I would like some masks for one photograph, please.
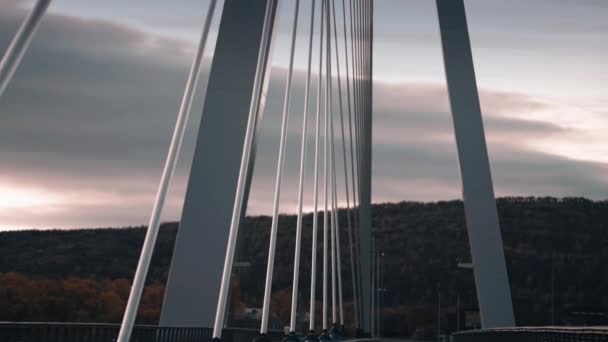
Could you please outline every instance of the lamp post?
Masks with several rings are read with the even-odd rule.
[[[556,297],[555,298],[556,282],[556,273],[555,256],[555,252],[553,251],[551,255],[551,322],[552,326],[556,326],[556,305],[555,301]]]
[[[461,312],[460,305],[460,292],[458,292],[457,295],[457,320],[456,331],[459,331],[460,329],[460,310]]]
[[[378,268],[378,302],[379,310],[378,314],[377,333],[379,338],[383,334],[381,334],[384,323],[384,317],[383,313],[384,303],[384,293],[387,291],[384,287],[384,259],[385,253],[381,252],[380,254]]]
[[[438,298],[437,307],[437,340],[440,341],[441,329],[441,299],[440,286],[440,282],[438,282],[437,285],[437,300]]]
[[[461,327],[461,304],[460,291],[458,291],[457,296],[457,324],[456,331],[459,331]],[[457,268],[466,269],[473,269],[473,264],[470,262],[462,262],[458,261],[457,266]]]

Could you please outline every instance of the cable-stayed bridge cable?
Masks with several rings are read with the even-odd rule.
[[[317,86],[316,126],[315,134],[314,167],[314,173],[313,180],[314,184],[313,197],[314,204],[313,219],[312,244],[311,259],[311,273],[310,296],[310,314],[309,328],[310,332],[314,332],[315,322],[316,286],[317,261],[318,209],[318,196],[319,156],[321,112],[321,104],[323,72],[323,40],[324,18],[324,6],[321,3],[319,50],[319,64]]]
[[[295,4],[293,24],[291,39],[290,57],[287,75],[285,98],[284,99],[278,160],[277,165],[276,178],[274,195],[272,221],[271,225],[269,250],[266,277],[264,290],[264,294],[260,332],[262,334],[266,334],[268,327],[273,270],[274,266],[274,258],[276,250],[276,244],[279,216],[279,209],[281,189],[281,185],[284,168],[285,151],[286,139],[290,105],[293,70],[297,32],[297,28],[299,13],[299,0],[295,0]]]
[[[341,268],[341,264],[339,235],[338,202],[337,181],[335,164],[336,164],[334,135],[335,136],[333,125],[333,117],[330,124],[331,130],[331,136],[332,180],[332,205],[333,209],[332,222],[332,231],[333,235],[332,240],[332,251],[336,256],[334,259],[335,268],[334,273],[337,277],[337,295],[336,290],[334,287],[334,298],[336,294],[338,298],[338,308],[339,318],[334,320],[334,329],[339,328],[336,326],[339,321],[341,327],[344,325],[343,314],[342,287]]]
[[[330,84],[329,80],[331,76],[329,72],[328,64],[329,48],[329,42],[327,39],[326,44],[326,50],[325,91],[325,102],[324,119],[325,123],[324,128],[325,133],[324,137],[324,209],[323,234],[323,282],[322,286],[323,290],[323,294],[322,298],[323,302],[323,317],[322,328],[325,333],[327,330],[327,309],[328,257],[328,235],[329,231],[328,220],[328,159],[329,111],[330,100],[329,91]],[[325,20],[327,24],[327,30],[329,30],[328,0],[324,0],[325,14]]]
[[[298,199],[297,218],[295,244],[293,273],[290,321],[290,332],[295,333],[296,327],[297,304],[298,294],[299,275],[300,265],[300,254],[302,233],[303,205],[304,176],[306,165],[306,154],[309,101],[310,80],[311,76],[312,54],[314,26],[314,13],[316,0],[312,0],[312,4],[310,24],[310,32],[308,50],[308,59],[305,85],[304,102],[302,130],[301,147],[300,169],[298,189]]]
[[[332,2],[334,25],[334,39],[336,43],[336,63],[338,91],[341,136],[343,160],[345,188],[346,208],[347,226],[350,245],[350,250],[351,270],[353,282],[353,299],[355,314],[355,326],[358,326],[356,310],[357,312],[357,301],[355,275],[354,250],[352,235],[352,225],[350,205],[349,182],[345,132],[344,123],[342,84],[340,69],[339,49],[335,3]],[[341,282],[341,262],[338,263],[339,281],[339,298],[341,314],[340,317],[342,326],[344,324],[343,309],[342,287]],[[340,256],[339,244],[340,240],[337,238],[338,255]],[[345,38],[345,51],[347,47]],[[350,101],[350,95],[348,100]]]
[[[165,163],[158,190],[139,260],[118,337],[118,342],[127,342],[130,338],[145,283],[146,278],[160,226],[160,218],[169,186],[175,170],[193,100],[193,96],[199,81],[200,69],[213,15],[217,1],[212,0],[209,5],[198,48],[192,64],[179,111],[173,135]]]

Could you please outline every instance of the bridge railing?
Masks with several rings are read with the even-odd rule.
[[[520,328],[503,328],[474,330],[456,333],[453,336],[453,342],[479,342],[483,341],[508,342],[514,341],[521,342],[608,342],[608,327],[522,327]]]
[[[120,328],[120,324],[78,323],[42,323],[0,322],[0,341],[5,342],[115,342]],[[170,327],[147,325],[136,325],[132,333],[131,342],[193,342],[210,341],[212,336],[212,328],[188,327]],[[259,332],[255,329],[227,328],[223,331],[222,341],[229,342],[251,342]],[[274,341],[280,341],[283,336],[282,332],[269,332],[269,337]]]

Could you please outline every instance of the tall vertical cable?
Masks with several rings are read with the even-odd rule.
[[[127,342],[130,338],[145,283],[146,278],[160,226],[160,218],[170,183],[175,170],[193,100],[194,95],[199,79],[201,65],[213,15],[217,0],[212,0],[209,5],[198,48],[192,64],[179,111],[173,135],[167,156],[145,238],[128,301],[123,318],[118,337],[118,342]]]
[[[331,274],[332,324],[337,324],[337,306],[336,301],[337,297],[336,276],[335,233],[335,219],[334,221],[335,212],[333,186],[333,178],[332,176],[334,171],[333,154],[333,95],[332,91],[333,83],[333,77],[331,61],[332,52],[331,47],[331,13],[330,2],[327,2],[327,21],[328,25],[326,33],[327,37],[327,64],[328,86],[327,90],[328,94],[329,110],[328,109],[329,121],[329,133],[328,137],[329,149],[329,169],[330,199],[331,197],[330,210],[331,219],[330,226],[331,254]]]
[[[334,263],[336,264],[335,274],[337,275],[337,287],[339,321],[342,327],[344,325],[343,312],[342,284],[341,269],[340,244],[338,212],[338,195],[337,188],[336,171],[335,167],[332,167],[332,189],[333,221],[333,238],[332,247],[336,256]],[[332,118],[331,131],[331,145],[332,165],[335,165],[334,137],[333,120]],[[336,319],[334,323],[338,322]]]
[[[314,27],[314,18],[315,4],[316,0],[312,0],[312,4],[310,26],[310,32],[308,50],[308,58],[307,71],[305,84],[304,103],[302,129],[301,148],[300,169],[298,191],[298,205],[294,259],[292,287],[290,326],[290,332],[295,332],[296,328],[297,302],[299,279],[301,240],[302,223],[303,213],[303,196],[304,176],[306,164],[307,127],[308,121],[308,111],[310,83],[312,59],[312,51]]]
[[[290,57],[286,85],[286,90],[283,108],[281,131],[278,162],[277,163],[276,180],[274,192],[273,212],[270,235],[269,251],[265,284],[260,333],[265,334],[267,333],[272,282],[276,244],[279,216],[279,208],[282,178],[284,166],[286,138],[289,115],[289,111],[291,96],[291,90],[295,52],[299,7],[299,0],[296,0],[295,4],[293,25],[291,39]]]
[[[338,88],[339,109],[341,130],[341,136],[343,161],[345,188],[347,226],[350,244],[350,251],[351,267],[353,282],[353,298],[355,313],[357,310],[356,302],[357,298],[355,290],[355,275],[354,254],[353,256],[354,249],[352,237],[352,227],[350,205],[349,183],[345,133],[344,122],[344,116],[341,73],[340,72],[339,46],[338,41],[338,35],[335,3],[332,1],[332,7],[335,45],[337,78]],[[341,323],[343,326],[343,306],[341,268],[341,262],[338,260],[338,277],[339,299],[340,317]],[[338,258],[340,261],[340,244],[339,231],[338,229],[337,248]],[[355,316],[355,326],[358,326],[357,318]],[[346,48],[346,40],[345,42],[345,50]],[[338,188],[334,185],[334,189]]]
[[[329,116],[330,98],[329,94],[330,82],[330,75],[328,66],[329,42],[326,40],[326,60],[325,83],[325,104],[324,119],[325,123],[324,146],[324,221],[323,223],[324,227],[323,238],[324,242],[323,247],[323,330],[327,331],[327,302],[328,268],[328,235],[329,231],[328,220],[328,154]],[[330,0],[324,0],[325,14],[325,20],[327,24],[327,30],[329,30],[328,1]]]
[[[320,129],[321,117],[320,119],[321,109],[322,84],[323,48],[324,7],[322,3],[321,5],[319,49],[319,64],[317,86],[316,126],[315,136],[314,169],[314,188],[313,192],[314,202],[313,223],[312,240],[311,263],[310,306],[310,313],[309,330],[314,333],[315,315],[316,293],[317,249],[318,236],[318,184],[319,162]]]
[[[354,215],[357,228],[354,233],[354,238],[357,273],[356,281],[358,289],[362,289],[361,262],[359,231],[359,203],[358,199],[360,195],[360,184],[359,180],[360,174],[360,152],[359,143],[360,139],[359,120],[360,105],[359,98],[359,87],[357,69],[358,71],[358,43],[355,26],[356,22],[356,5],[352,5],[355,0],[349,0],[349,17],[350,29],[349,33],[351,45],[351,55],[352,83],[353,103],[352,122],[349,121],[349,127],[351,134],[351,151],[354,151],[354,158],[350,159],[353,165],[353,187],[354,209],[355,207]],[[363,296],[359,295],[359,307],[363,308]],[[363,319],[363,314],[362,309],[359,312],[359,324]],[[352,132],[354,126],[354,135]]]

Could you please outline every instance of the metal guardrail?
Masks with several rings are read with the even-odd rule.
[[[456,333],[453,336],[453,342],[480,342],[484,341],[501,342],[599,342],[608,342],[608,327],[523,327],[519,328],[503,328],[474,330]]]
[[[0,322],[0,341],[5,342],[115,342],[120,328],[120,324],[74,323],[32,323]],[[186,327],[168,327],[148,325],[135,325],[130,342],[206,342],[212,340],[212,328]],[[251,342],[260,332],[254,329],[226,328],[223,332],[222,341],[227,342]],[[280,341],[284,336],[283,332],[269,332],[268,334],[272,341]]]

